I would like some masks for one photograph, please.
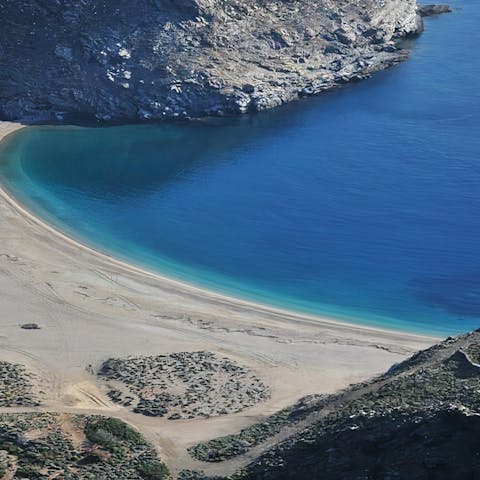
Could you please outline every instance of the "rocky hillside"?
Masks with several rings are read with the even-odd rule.
[[[396,48],[397,38],[417,33],[422,30],[422,20],[417,14],[415,0],[137,0],[1,0],[0,8],[0,118],[27,121],[47,120],[96,119],[102,121],[152,119],[226,114],[265,109],[299,97],[315,94],[351,80],[363,78],[372,72],[400,61],[409,53]]]
[[[393,367],[384,375],[331,396],[311,398],[237,434],[194,447],[190,450],[194,457],[205,462],[227,462],[236,459],[258,458],[233,475],[229,480],[245,480],[360,479],[364,480],[387,479],[475,479],[480,477],[480,444],[477,439],[480,426],[480,330],[455,339],[451,338]],[[182,478],[200,479],[208,477],[185,471]]]

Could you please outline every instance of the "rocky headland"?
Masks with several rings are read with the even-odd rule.
[[[423,30],[423,22],[415,0],[144,0],[134,2],[123,0],[57,0],[8,0],[0,3],[0,118],[27,122],[89,120],[108,121],[127,121],[232,114],[267,109],[300,97],[316,94],[353,80],[358,80],[405,59],[409,52],[399,46],[398,39],[418,34]]]
[[[446,340],[389,369],[386,373],[370,381],[355,385],[334,395],[306,398],[295,405],[276,414],[235,434],[195,446],[190,451],[194,457],[205,462],[223,462],[244,456],[257,459],[227,478],[231,480],[352,479],[458,479],[477,478],[480,467],[480,451],[476,437],[476,430],[480,425],[480,330],[468,334]],[[182,474],[185,479],[201,479],[210,478],[201,473],[189,471]]]

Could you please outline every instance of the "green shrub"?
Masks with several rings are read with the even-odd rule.
[[[143,479],[148,480],[163,480],[169,477],[170,473],[168,467],[164,463],[157,461],[153,460],[143,462],[139,467],[139,472]]]
[[[113,449],[120,444],[124,442],[130,445],[144,445],[145,441],[140,433],[139,433],[122,421],[114,418],[96,418],[98,419],[93,419],[86,424],[84,430],[88,440],[93,443],[100,445],[108,449]]]

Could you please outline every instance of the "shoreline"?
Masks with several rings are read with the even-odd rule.
[[[423,338],[436,340],[440,337],[432,334],[410,331],[406,329],[382,327],[355,322],[355,320],[344,320],[303,311],[278,307],[271,304],[252,301],[233,295],[224,294],[208,288],[196,285],[187,281],[175,279],[165,274],[159,273],[118,258],[113,255],[90,246],[62,231],[47,221],[36,215],[27,207],[20,203],[8,190],[2,183],[0,177],[0,196],[25,218],[35,223],[59,239],[130,273],[141,275],[166,284],[170,287],[181,289],[185,294],[202,296],[212,302],[217,302],[224,305],[235,306],[252,309],[265,313],[298,320],[315,322],[357,328],[368,331],[380,331],[386,333],[395,333],[413,335]],[[5,141],[7,137],[28,126],[12,123],[5,135],[0,129],[0,143]]]
[[[369,327],[258,306],[190,286],[128,265],[87,247],[50,227],[4,195],[0,193],[0,317],[2,321],[2,335],[0,339],[0,359],[23,364],[37,375],[45,393],[41,409],[47,411],[95,412],[120,418],[135,426],[152,442],[173,472],[181,468],[201,469],[207,473],[223,473],[217,469],[230,469],[232,465],[201,465],[187,454],[187,448],[193,444],[235,432],[311,394],[331,393],[384,372],[393,364],[437,342],[435,337]],[[161,418],[146,418],[109,402],[106,385],[92,373],[108,358],[144,355],[152,355],[207,350],[232,359],[252,370],[271,390],[271,399],[236,414],[174,422]],[[0,140],[23,126],[0,122]],[[30,331],[21,329],[20,324],[36,322],[41,329]]]

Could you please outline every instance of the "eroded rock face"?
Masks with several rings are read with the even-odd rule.
[[[416,11],[416,0],[137,0],[3,0],[0,5],[0,116],[5,119],[48,120],[78,116],[105,121],[212,115],[259,110],[275,106],[298,97],[317,93],[353,79],[363,78],[372,72],[400,61],[408,53],[398,50],[394,44],[396,38],[417,33],[422,30],[422,22]]]

